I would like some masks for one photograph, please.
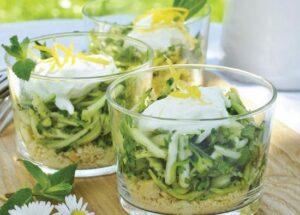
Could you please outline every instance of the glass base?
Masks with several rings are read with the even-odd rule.
[[[96,168],[86,169],[75,170],[75,177],[78,178],[91,177],[107,175],[115,173],[117,168],[116,169],[116,165],[113,165],[109,166]],[[17,149],[20,156],[24,159],[28,160],[33,163],[37,165],[47,174],[52,174],[59,170],[58,169],[50,168],[37,161],[33,160],[26,150],[23,146],[23,145],[18,144]]]
[[[233,210],[222,213],[217,213],[220,215],[254,215],[257,211],[260,205],[260,202],[261,196],[253,201],[241,207],[233,209]],[[120,203],[124,210],[130,215],[161,215],[160,213],[156,213],[154,212],[144,210],[133,205],[124,199],[125,198],[120,197]]]
[[[97,168],[90,169],[86,169],[76,170],[75,173],[75,177],[78,178],[90,177],[101,176],[105,175],[114,174],[116,171],[116,165],[112,165],[112,166]],[[30,161],[36,164],[47,174],[52,174],[59,170],[55,169],[49,168],[45,166],[40,164],[33,161]]]

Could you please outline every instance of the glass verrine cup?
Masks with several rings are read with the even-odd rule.
[[[125,1],[113,0],[91,0],[84,6],[82,11],[85,19],[88,26],[96,32],[111,32],[126,35],[143,41],[151,46],[155,51],[154,65],[165,65],[168,57],[174,64],[185,63],[205,63],[210,17],[210,8],[208,4],[203,4],[199,1],[200,5],[194,5],[194,9],[197,7],[203,7],[194,14],[190,14],[191,10],[190,11],[183,7],[173,7],[173,2],[169,0],[165,1],[158,0],[148,1],[141,1],[129,0]]]
[[[45,172],[49,173],[73,163],[77,163],[76,177],[82,177],[95,176],[113,173],[115,169],[115,153],[111,138],[107,103],[105,95],[106,89],[111,82],[122,75],[150,66],[153,56],[152,50],[143,42],[123,36],[100,33],[77,32],[79,33],[66,33],[43,36],[31,40],[28,49],[28,56],[37,63],[29,81],[20,80],[12,70],[15,60],[7,54],[6,59],[8,67],[9,83],[13,106],[18,150],[22,157],[40,165]]]
[[[175,65],[156,67],[125,75],[111,84],[107,91],[112,129],[112,137],[117,150],[117,171],[118,189],[122,206],[129,214],[226,214],[233,211],[237,214],[254,214],[258,208],[260,199],[262,195],[263,177],[267,161],[273,109],[277,93],[272,84],[260,77],[241,70],[219,66],[199,65]],[[171,77],[159,91],[154,92],[152,86],[153,73],[167,73]],[[190,73],[194,80],[187,81],[178,76],[181,72]],[[116,92],[119,87],[125,88],[120,95]]]

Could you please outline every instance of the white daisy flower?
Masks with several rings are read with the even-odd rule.
[[[53,215],[94,215],[96,214],[92,212],[88,212],[86,209],[87,207],[87,203],[84,203],[82,198],[81,197],[77,203],[76,195],[70,195],[65,197],[65,203],[60,204],[56,206],[55,207],[55,208],[57,211],[58,212]]]
[[[24,205],[20,207],[19,206],[15,206],[15,208],[11,210],[9,210],[9,215],[50,215],[50,214],[52,211],[54,206],[49,202],[39,201],[41,202],[36,201],[38,202],[32,202],[27,205]]]

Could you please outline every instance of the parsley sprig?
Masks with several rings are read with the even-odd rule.
[[[26,160],[21,160],[23,164],[27,170],[37,182],[35,186],[31,189],[32,188],[24,188],[19,190],[10,196],[10,197],[0,209],[0,215],[8,215],[8,211],[12,209],[16,206],[21,206],[30,202],[34,200],[42,200],[57,201],[59,202],[64,201],[64,197],[69,194],[70,194],[73,189],[74,177],[76,168],[76,164],[70,165],[58,171],[51,175],[46,174],[37,166],[30,162]]]
[[[27,37],[21,42],[19,42],[18,38],[16,35],[10,38],[10,42],[11,44],[9,46],[2,44],[2,46],[8,54],[15,58],[16,60],[12,67],[13,72],[15,73],[18,78],[28,81],[30,77],[31,73],[34,69],[37,63],[30,58],[28,58],[28,46],[30,42],[29,38]]]
[[[173,7],[180,7],[185,8],[189,10],[189,15],[188,13],[187,19],[188,19],[199,12],[204,6],[206,4],[207,0],[174,0],[173,3]]]

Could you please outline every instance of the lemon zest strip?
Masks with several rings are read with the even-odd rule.
[[[64,46],[60,44],[56,44],[53,46],[57,49],[59,49],[63,51],[65,55],[64,58],[63,62],[62,63],[61,67],[65,66],[66,64],[69,60],[69,58],[74,54],[69,50],[71,49],[67,48]]]
[[[199,99],[202,105],[207,103],[201,98],[202,94],[198,87],[196,86],[185,86],[184,83],[180,78],[179,72],[177,72],[171,60],[166,56],[164,56],[166,59],[167,64],[170,66],[170,71],[176,85],[176,88],[170,95],[174,97],[186,99],[187,98]]]
[[[186,88],[184,86],[184,83],[181,79],[180,81],[180,76],[178,72],[176,70],[173,65],[173,63],[165,54],[164,58],[165,56],[167,64],[171,67],[170,68],[171,74],[177,87],[181,89],[182,89]]]
[[[133,24],[137,29],[137,30],[146,32],[155,30],[156,29],[162,26],[168,27],[172,27],[172,25],[173,25],[179,29],[189,44],[191,49],[195,49],[196,39],[191,36],[184,25],[184,23],[189,13],[189,10],[185,8],[177,7],[168,7],[166,8],[162,8],[154,9],[142,15],[138,16],[134,19]],[[151,16],[152,18],[150,25],[150,27],[146,27],[140,26],[139,28],[138,22],[143,19],[147,18],[147,17]]]
[[[40,51],[44,51],[52,54],[52,49],[49,48],[45,46],[37,45],[35,45],[31,48],[36,49]]]
[[[171,7],[167,8],[162,8],[154,9],[142,15],[136,17],[133,22],[134,26],[139,27],[138,24],[139,21],[149,16],[152,16],[151,24],[150,22],[151,27],[142,27],[142,26],[137,30],[146,31],[151,31],[155,29],[160,25],[177,25],[180,23],[184,23],[185,20],[189,13],[188,9],[177,7]]]
[[[86,54],[82,53],[80,53],[74,54],[73,50],[74,48],[74,44],[70,44],[69,48],[68,48],[59,43],[53,45],[52,49],[49,48],[45,46],[38,45],[34,45],[33,48],[38,50],[47,52],[51,54],[54,61],[53,64],[50,69],[53,70],[56,64],[60,68],[66,65],[70,60],[71,58],[71,64],[74,64],[76,59],[80,59],[103,65],[107,65],[111,62],[101,57],[92,57]],[[62,62],[60,62],[58,53],[58,49],[59,50],[63,51],[64,55],[64,58]]]
[[[57,66],[61,68],[62,66],[61,62],[60,62],[58,54],[56,45],[54,45],[52,51],[52,55],[55,62]]]
[[[80,59],[81,59],[95,63],[101,64],[104,65],[108,65],[110,62],[107,60],[103,58],[99,57],[92,57],[83,53],[79,53],[75,56]]]

